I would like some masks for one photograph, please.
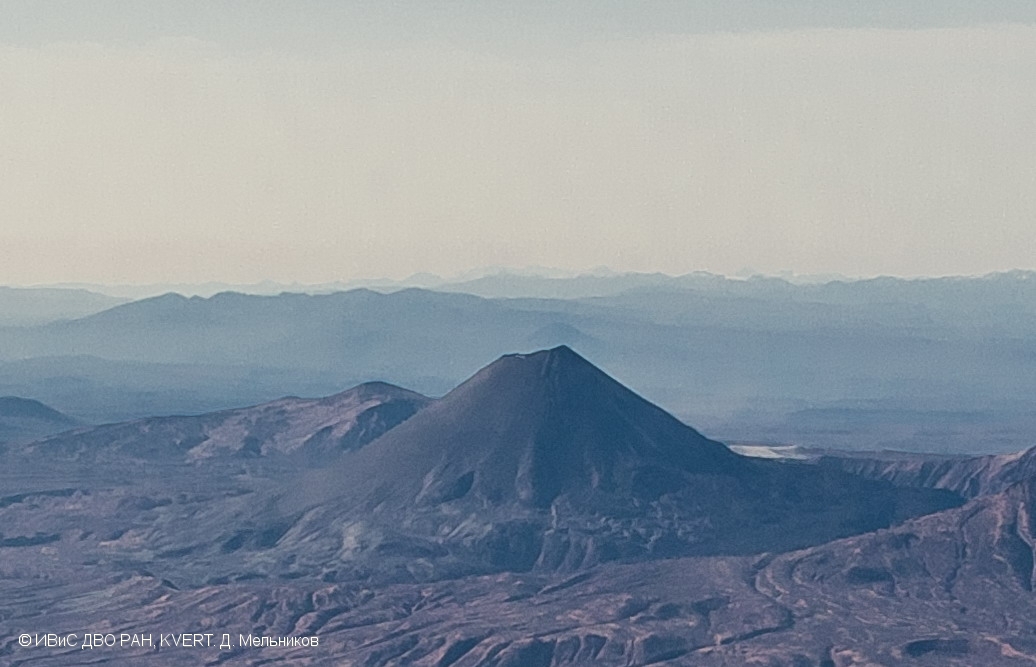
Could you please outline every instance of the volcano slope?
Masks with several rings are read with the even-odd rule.
[[[708,554],[741,554],[788,550],[883,527],[908,516],[939,510],[959,503],[955,495],[942,491],[901,489],[822,467],[747,459],[710,440],[622,386],[566,346],[528,355],[509,355],[488,366],[453,391],[383,437],[296,485],[307,492],[284,498],[284,509],[308,509],[278,546],[306,543],[309,553],[297,555],[316,569],[319,563],[343,563],[344,571],[322,575],[348,578],[391,561],[418,579],[453,572],[512,570],[574,570],[606,561]],[[348,557],[343,560],[343,535],[357,536]]]
[[[294,664],[399,665],[724,664],[849,664],[826,646],[828,629],[798,617],[800,603],[758,583],[781,561],[766,553],[837,548],[836,538],[864,539],[907,518],[958,507],[962,499],[948,490],[900,488],[819,465],[744,459],[637,396],[565,346],[527,355],[506,356],[365,445],[321,449],[322,469],[257,462],[290,461],[306,442],[328,427],[326,416],[310,422],[313,434],[269,420],[254,447],[205,447],[206,440],[170,438],[164,427],[86,431],[27,446],[1,477],[9,488],[0,502],[0,658],[12,663],[69,664],[101,658],[118,664]],[[319,635],[322,648],[145,652],[137,647],[94,654],[55,649],[27,652],[13,642],[17,632],[81,632],[94,626],[109,632],[206,632],[256,635]],[[845,580],[869,582],[868,565]],[[844,645],[855,642],[850,622]],[[78,466],[60,475],[62,461]]]

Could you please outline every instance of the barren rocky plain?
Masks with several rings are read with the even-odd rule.
[[[793,459],[746,458],[707,438],[619,384],[569,347],[501,358],[438,400],[376,382],[324,399],[288,398],[251,408],[82,428],[6,447],[0,469],[0,665],[386,665],[551,667],[565,665],[742,665],[840,667],[851,665],[1022,665],[1036,663],[1036,517],[1036,453],[975,457],[829,453]],[[112,636],[117,644],[82,648],[87,636]],[[182,636],[212,638],[183,644]]]

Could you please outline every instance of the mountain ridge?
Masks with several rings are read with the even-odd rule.
[[[79,420],[63,413],[38,400],[14,396],[1,396],[0,401],[0,444],[8,447],[50,436],[54,434],[70,430],[82,424]]]
[[[192,416],[156,417],[83,429],[28,444],[16,450],[23,457],[45,455],[80,460],[112,460],[161,461],[197,463],[213,457],[253,457],[277,455],[290,455],[310,464],[322,464],[348,450],[361,447],[410,417],[428,404],[432,399],[388,383],[375,381],[361,384],[330,396],[312,399],[286,397],[257,405]]]
[[[223,293],[208,300],[172,296],[113,309],[95,317],[25,329],[0,328],[0,393],[36,397],[96,423],[181,411],[209,411],[266,400],[284,393],[319,396],[374,376],[432,395],[444,394],[485,362],[509,351],[567,343],[587,352],[670,411],[724,439],[782,441],[818,447],[968,451],[980,442],[990,453],[1027,447],[1036,418],[1022,397],[1033,394],[1036,311],[1031,279],[1002,278],[916,284],[832,284],[824,289],[790,286],[770,290],[766,281],[738,281],[586,299],[490,299],[420,290],[258,297]],[[100,361],[76,368],[45,360],[78,355]],[[162,366],[181,366],[168,376]],[[968,367],[966,378],[954,368]]]

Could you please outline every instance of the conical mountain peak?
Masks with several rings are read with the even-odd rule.
[[[565,344],[556,347],[529,353],[519,353],[504,355],[495,362],[484,368],[479,372],[511,372],[521,369],[525,370],[534,369],[542,373],[561,373],[574,371],[578,369],[590,369],[600,372],[596,367]]]
[[[486,399],[489,393],[503,393],[509,396],[509,400],[526,403],[548,400],[555,401],[562,396],[573,398],[580,396],[589,400],[601,400],[604,394],[617,392],[642,400],[595,365],[567,346],[563,345],[554,348],[528,353],[504,355],[478,372],[447,395],[458,397],[475,391]]]
[[[501,357],[440,399],[364,447],[342,456],[333,466],[306,476],[280,508],[282,512],[306,514],[289,539],[307,541],[328,534],[329,553],[335,550],[360,568],[383,568],[395,554],[419,554],[430,563],[441,562],[448,572],[466,559],[490,570],[571,569],[617,559],[654,555],[756,553],[773,548],[794,549],[884,526],[897,513],[898,491],[819,466],[750,460],[707,438],[628,389],[566,346],[547,350]],[[937,496],[920,500],[920,506],[941,509],[951,505]]]
[[[553,348],[541,350],[530,353],[518,353],[503,355],[500,359],[513,359],[532,362],[555,363],[576,363],[591,364],[589,362],[573,350],[568,345],[560,345]]]
[[[743,461],[721,444],[708,439],[629,390],[567,346],[532,353],[503,356],[415,416],[342,463],[349,488],[366,495],[378,488],[379,501],[399,506],[453,500],[470,494],[482,503],[509,503],[546,507],[560,496],[581,497],[597,493],[656,496],[680,486],[683,474],[723,474],[739,468]]]

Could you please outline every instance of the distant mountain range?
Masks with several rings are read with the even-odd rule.
[[[324,396],[373,378],[440,396],[488,359],[510,351],[569,345],[586,351],[618,377],[641,388],[645,396],[720,439],[863,449],[888,448],[951,452],[1007,452],[1029,445],[1036,418],[1025,398],[1036,390],[1036,280],[1027,272],[975,278],[890,279],[798,285],[770,277],[735,280],[706,275],[674,277],[645,275],[574,278],[498,277],[519,281],[558,281],[578,292],[580,281],[614,285],[615,293],[587,298],[495,298],[413,289],[384,294],[366,289],[311,295],[255,296],[224,292],[208,298],[165,295],[122,305],[79,319],[30,327],[0,328],[0,393],[34,397],[87,422],[119,421],[159,414],[195,414],[270,401],[282,395]]]
[[[805,295],[839,301],[852,296],[871,298],[877,294],[880,300],[922,299],[963,289],[964,293],[978,291],[1002,296],[1004,288],[1031,292],[1036,271],[1017,270],[984,275],[925,278],[898,278],[894,277],[854,278],[836,275],[747,275],[734,278],[703,271],[674,276],[662,273],[618,272],[604,268],[582,273],[543,268],[520,271],[501,268],[487,268],[449,277],[425,273],[401,279],[357,279],[308,284],[267,281],[248,284],[215,282],[138,285],[71,284],[57,285],[52,289],[86,290],[123,299],[142,299],[169,293],[207,297],[223,292],[273,296],[284,293],[324,294],[361,288],[390,291],[412,288],[472,294],[488,298],[531,298],[566,299],[611,296],[626,292],[647,289],[722,291],[744,296]]]
[[[69,430],[79,425],[78,421],[49,407],[38,401],[19,397],[0,397],[0,445],[33,441],[60,432]]]
[[[60,320],[76,319],[99,312],[130,300],[83,289],[41,288],[16,288],[0,286],[0,327],[9,326],[32,326]]]

